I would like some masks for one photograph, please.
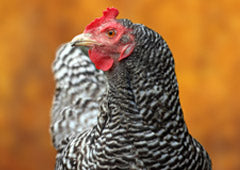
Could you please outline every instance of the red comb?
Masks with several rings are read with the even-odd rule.
[[[97,18],[88,25],[87,26],[85,29],[86,30],[93,29],[91,28],[97,27],[103,23],[109,20],[114,19],[118,16],[119,12],[116,8],[107,8],[107,10],[103,11],[103,16],[99,18]]]

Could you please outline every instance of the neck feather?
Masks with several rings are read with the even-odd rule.
[[[139,44],[130,56],[126,59],[120,62],[117,67],[114,67],[111,71],[107,72],[107,76],[109,84],[108,94],[106,98],[108,102],[109,115],[110,121],[117,120],[120,122],[124,121],[134,122],[139,121],[145,124],[154,125],[156,128],[168,126],[172,127],[185,126],[184,122],[178,94],[178,86],[175,74],[173,57],[165,41],[161,38],[159,34],[147,29],[149,38],[144,37],[143,33],[138,39]]]

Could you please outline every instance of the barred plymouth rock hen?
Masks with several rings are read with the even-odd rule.
[[[102,101],[99,108],[99,112],[96,124],[88,129],[68,136],[63,142],[65,146],[58,150],[56,161],[56,169],[162,169],[180,169],[195,170],[193,169],[207,170],[211,170],[211,162],[207,153],[204,149],[189,133],[185,123],[179,99],[178,83],[176,79],[172,54],[166,43],[160,35],[152,30],[141,24],[135,24],[127,19],[116,19],[118,14],[118,10],[114,8],[108,8],[101,17],[96,19],[85,28],[84,33],[77,36],[70,42],[74,46],[85,46],[89,47],[89,56],[91,60],[95,65],[97,69],[103,70],[106,76],[106,95],[102,96]]]
[[[54,146],[57,150],[64,147],[65,140],[71,135],[75,135],[81,132],[86,129],[91,127],[95,125],[97,121],[97,117],[99,110],[99,106],[100,100],[106,90],[106,79],[102,71],[96,69],[94,65],[89,58],[87,54],[87,49],[84,47],[74,47],[68,43],[61,46],[56,55],[56,58],[53,64],[53,69],[55,77],[56,83],[56,87],[52,110],[51,121],[51,133]]]

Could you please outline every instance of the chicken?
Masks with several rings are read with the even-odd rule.
[[[108,8],[101,17],[96,19],[87,26],[83,33],[73,38],[70,44],[74,46],[87,46],[89,49],[89,57],[97,69],[104,71],[106,78],[106,94],[102,96],[102,101],[99,105],[99,114],[95,125],[71,136],[64,140],[65,144],[57,153],[56,162],[56,170],[67,169],[160,169],[191,170],[195,169],[206,170],[211,170],[211,161],[207,153],[200,143],[189,134],[187,127],[185,123],[179,99],[179,93],[172,54],[167,44],[161,36],[156,32],[141,24],[135,24],[127,19],[116,19],[118,14],[118,10],[114,8]]]
[[[66,139],[72,135],[78,134],[86,129],[91,127],[96,124],[97,120],[97,115],[99,111],[99,104],[101,99],[103,95],[106,90],[106,79],[102,71],[96,69],[94,65],[89,58],[85,47],[74,47],[68,43],[61,46],[58,51],[52,68],[54,73],[56,84],[55,97],[54,95],[53,106],[51,112],[51,133],[54,146],[57,150],[64,147],[64,143],[66,143]]]

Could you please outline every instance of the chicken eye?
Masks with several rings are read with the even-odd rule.
[[[116,31],[114,30],[111,30],[107,31],[107,36],[110,38],[114,37],[116,33]]]

